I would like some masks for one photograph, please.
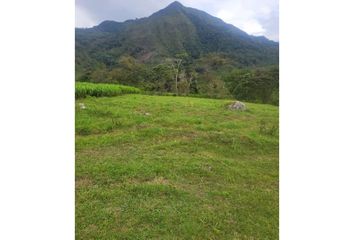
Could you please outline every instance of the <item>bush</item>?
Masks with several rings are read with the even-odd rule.
[[[266,103],[275,105],[279,105],[279,71],[278,67],[266,67],[268,68],[245,69],[236,69],[225,75],[223,78],[230,91],[236,99],[252,102],[261,103]]]
[[[75,99],[87,97],[85,96],[102,97],[107,96],[107,97],[120,95],[122,94],[126,94],[141,93],[140,89],[133,87],[114,84],[98,84],[83,82],[77,82],[75,85]]]

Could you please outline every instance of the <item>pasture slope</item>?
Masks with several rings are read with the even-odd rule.
[[[129,94],[120,96],[96,98],[90,97],[76,100],[76,239],[262,239],[278,240],[278,106],[247,103],[248,110],[243,113],[226,109],[231,100],[222,100],[182,97]]]

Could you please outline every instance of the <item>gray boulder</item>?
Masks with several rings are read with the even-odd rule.
[[[246,105],[244,103],[237,101],[235,102],[230,105],[229,104],[229,109],[232,110],[242,111],[246,110]]]

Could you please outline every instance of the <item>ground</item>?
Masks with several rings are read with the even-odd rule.
[[[166,96],[125,95],[109,98],[90,98],[76,100],[76,239],[262,239],[278,239],[278,107],[267,105],[246,103],[247,111],[241,112],[229,110],[226,106],[232,101],[209,99]]]

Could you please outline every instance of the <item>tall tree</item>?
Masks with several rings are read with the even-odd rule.
[[[188,54],[185,52],[174,55],[176,57],[168,60],[171,62],[171,66],[173,69],[175,74],[174,79],[175,77],[175,90],[177,96],[179,94],[178,89],[178,81],[181,70],[181,67],[184,60],[185,62],[188,57]]]

